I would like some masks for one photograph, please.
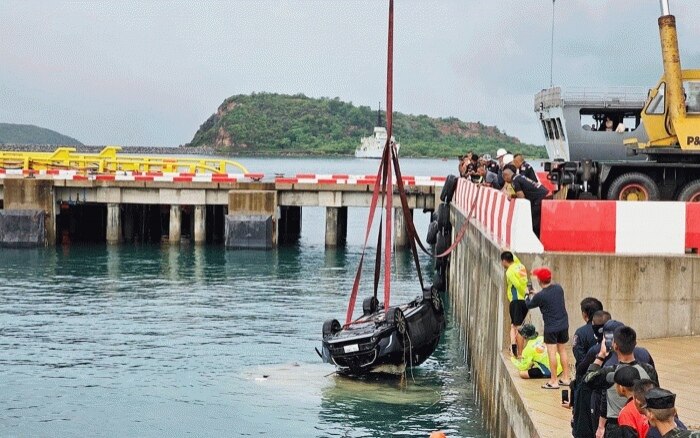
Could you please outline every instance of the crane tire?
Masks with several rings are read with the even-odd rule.
[[[659,188],[652,178],[645,174],[637,172],[631,172],[620,175],[612,182],[608,190],[607,199],[611,200],[630,201],[654,201],[660,199],[660,192]]]
[[[677,197],[678,201],[687,202],[700,202],[700,179],[689,182],[689,183],[685,185]]]

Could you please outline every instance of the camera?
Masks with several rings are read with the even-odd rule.
[[[613,337],[613,332],[605,332],[604,335],[604,340],[606,348],[606,349],[609,353],[612,349]]]

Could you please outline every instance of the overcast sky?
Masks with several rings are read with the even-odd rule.
[[[387,0],[368,0],[106,1],[60,1],[1,0],[0,13],[0,122],[36,124],[72,136],[87,144],[155,145],[172,146],[189,142],[197,129],[228,95],[254,92],[301,93],[315,97],[332,97],[374,107],[385,98]],[[407,113],[457,117],[463,120],[493,124],[527,142],[543,144],[531,103],[536,92],[548,86],[552,0],[396,0],[395,37],[395,110]],[[660,12],[658,0],[557,0],[556,5],[554,83],[562,86],[654,85],[662,71],[656,20]],[[696,0],[671,0],[672,11],[677,17],[683,66],[700,68],[700,2]]]

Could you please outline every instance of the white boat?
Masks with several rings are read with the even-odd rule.
[[[383,127],[378,126],[374,128],[374,132],[372,136],[361,138],[361,145],[355,150],[355,158],[371,158],[380,159],[382,156],[383,149],[386,143],[387,137],[387,130]],[[401,144],[395,143],[397,155]],[[392,136],[390,141],[395,142],[395,138]]]

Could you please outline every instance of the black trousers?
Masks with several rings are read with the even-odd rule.
[[[533,231],[538,238],[540,237],[541,210],[542,206],[542,200],[530,201],[531,205],[531,211],[532,219]]]

